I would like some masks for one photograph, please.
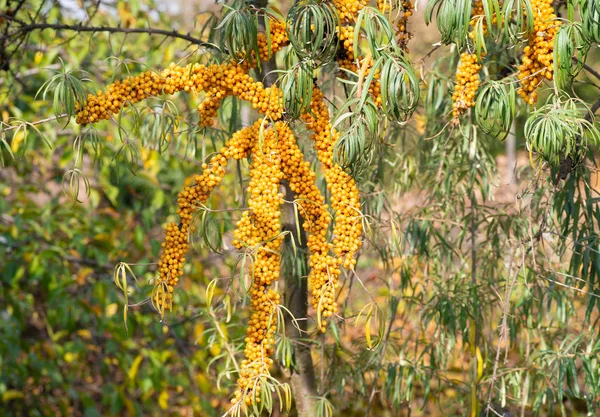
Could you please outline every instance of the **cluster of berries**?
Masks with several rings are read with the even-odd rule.
[[[517,91],[520,96],[529,104],[532,105],[536,103],[538,98],[536,90],[544,79],[553,80],[554,68],[553,56],[554,46],[554,40],[561,23],[557,18],[553,6],[553,0],[531,0],[533,12],[534,27],[528,39],[528,44],[524,49],[524,53],[518,76],[521,86]]]
[[[242,364],[234,403],[249,405],[259,401],[261,387],[257,381],[268,374],[274,351],[278,307],[281,296],[272,288],[279,275],[282,240],[280,180],[287,180],[295,196],[307,235],[310,258],[309,288],[321,332],[326,330],[326,319],[337,311],[335,291],[342,268],[354,268],[356,254],[361,244],[361,219],[359,193],[353,178],[333,161],[333,148],[340,135],[332,127],[329,113],[322,92],[315,85],[311,105],[311,112],[303,114],[302,119],[310,130],[331,198],[333,217],[316,183],[316,176],[300,150],[289,126],[283,120],[282,91],[276,86],[267,88],[248,74],[250,63],[228,63],[205,65],[193,64],[183,67],[172,64],[160,73],[147,72],[115,82],[95,95],[89,95],[86,104],[77,112],[77,123],[84,125],[108,119],[123,108],[154,96],[179,92],[205,92],[206,96],[198,108],[201,126],[210,126],[223,99],[229,95],[248,102],[265,117],[250,126],[239,130],[209,162],[202,165],[203,173],[193,177],[193,184],[185,187],[178,196],[179,224],[170,223],[165,226],[165,239],[158,265],[158,274],[152,296],[153,304],[161,314],[172,308],[174,290],[183,272],[185,256],[189,248],[189,235],[194,231],[193,215],[197,208],[205,204],[212,191],[225,178],[227,161],[233,159],[240,160],[251,156],[248,210],[244,212],[237,225],[234,244],[239,248],[253,253],[250,318],[246,338],[245,359]],[[271,54],[287,43],[283,26],[274,21],[271,25]],[[268,57],[267,45],[259,37],[260,59]],[[332,217],[335,221],[331,243],[327,235]],[[353,17],[357,12],[350,8]]]

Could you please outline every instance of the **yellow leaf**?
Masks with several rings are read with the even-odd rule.
[[[216,285],[218,281],[218,278],[216,278],[210,282],[207,286],[205,292],[206,303],[209,307],[212,303],[212,300],[214,296],[215,290]]]
[[[168,359],[172,357],[173,356],[173,352],[170,350],[165,350],[161,352],[160,359],[162,363],[166,363]]]
[[[195,324],[193,332],[194,336],[194,340],[196,344],[202,344],[202,339],[203,333],[205,329],[204,324],[200,322],[199,322]]]
[[[80,337],[84,339],[89,340],[92,338],[91,332],[89,330],[85,329],[81,329],[77,331],[77,333]]]
[[[173,42],[170,42],[165,49],[164,58],[164,62],[170,62],[173,60],[175,51]]]
[[[77,354],[70,352],[66,352],[64,356],[64,360],[68,363],[71,363],[77,359]]]
[[[165,390],[166,391],[162,391],[160,395],[159,394],[158,403],[160,408],[164,410],[165,410],[168,408],[168,404],[169,396],[168,392]]]
[[[11,144],[11,149],[14,153],[18,152],[21,143],[24,141],[25,135],[23,130],[18,130],[13,137]]]
[[[118,309],[118,305],[116,303],[112,303],[108,305],[107,305],[105,309],[105,313],[106,317],[111,317],[116,314],[116,313]]]
[[[481,352],[479,348],[479,347],[476,348],[477,368],[477,380],[480,380],[482,376],[483,372],[483,361]]]
[[[202,373],[198,373],[196,377],[196,382],[201,391],[206,393],[210,392],[213,386],[206,376]]]
[[[66,330],[62,330],[55,332],[52,336],[53,343],[54,342],[56,342],[68,334],[68,331]]]
[[[159,152],[155,150],[151,149],[141,148],[141,158],[143,162],[144,167],[149,173],[153,175],[157,175],[160,168],[159,160],[160,156]]]
[[[136,414],[136,410],[135,407],[130,399],[126,398],[124,398],[124,404],[128,411],[128,415],[134,415]]]
[[[370,327],[371,321],[371,315],[370,313],[367,317],[367,319],[365,325],[366,339],[367,345],[369,349],[372,349],[371,332],[371,325]]]
[[[6,390],[2,395],[2,400],[3,402],[7,402],[16,399],[20,399],[24,398],[24,394],[22,392],[15,390]]]
[[[88,267],[84,267],[79,270],[79,271],[76,277],[76,280],[79,285],[84,285],[86,282],[86,278],[95,271],[94,270],[94,269]]]
[[[211,355],[216,356],[220,354],[221,352],[221,348],[219,344],[215,343],[210,346],[209,350],[211,354]]]
[[[142,355],[138,355],[134,360],[128,372],[128,377],[132,382],[135,378],[137,374],[142,361],[143,361],[143,357]]]
[[[44,54],[40,51],[39,51],[35,53],[34,58],[34,63],[37,65],[39,65],[41,62],[43,58]]]

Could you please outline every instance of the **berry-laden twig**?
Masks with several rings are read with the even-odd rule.
[[[412,1],[404,1],[402,4],[403,8],[403,12],[402,16],[398,19],[397,24],[397,28],[396,35],[400,48],[407,53],[409,52],[408,47],[408,43],[413,35],[408,30],[408,20],[414,12],[414,5]]]
[[[480,78],[479,73],[482,67],[476,54],[464,52],[461,56],[460,62],[458,66],[456,76],[457,82],[452,96],[453,100],[453,123],[458,124],[458,118],[469,108],[475,106],[475,95],[480,83]]]
[[[242,401],[248,406],[260,401],[260,393],[261,389],[260,378],[269,374],[269,369],[273,362],[271,358],[275,348],[275,336],[277,317],[276,310],[281,297],[271,286],[279,278],[281,257],[280,252],[283,236],[281,229],[281,211],[280,207],[283,202],[283,196],[279,191],[280,182],[283,177],[277,132],[272,128],[267,128],[264,132],[262,141],[255,140],[252,152],[252,163],[250,167],[249,200],[249,208],[238,222],[233,244],[240,249],[245,249],[253,254],[254,262],[251,268],[253,280],[250,290],[251,314],[247,330],[245,353],[246,359],[242,362],[238,382],[238,388],[232,400],[234,406]]]
[[[518,76],[521,86],[517,91],[521,98],[531,105],[536,104],[538,97],[536,90],[545,78],[552,81],[554,74],[554,64],[553,59],[554,39],[559,29],[561,22],[557,20],[552,0],[532,0],[531,4],[533,11],[533,17],[534,25],[533,30],[528,39],[528,44],[524,49],[524,53]]]
[[[327,236],[331,217],[324,199],[315,182],[316,176],[300,151],[289,126],[283,120],[282,91],[276,86],[266,88],[248,74],[249,64],[228,62],[218,65],[191,65],[184,67],[173,65],[159,73],[147,72],[115,82],[95,95],[89,95],[86,104],[77,112],[77,122],[82,125],[108,119],[123,108],[155,95],[205,91],[207,96],[199,107],[201,125],[208,126],[216,115],[221,100],[230,95],[249,102],[264,118],[234,134],[221,150],[203,168],[203,173],[194,177],[195,184],[185,188],[178,196],[179,224],[170,223],[165,226],[165,238],[152,297],[153,306],[162,314],[173,306],[173,292],[183,272],[185,255],[189,248],[189,234],[193,231],[192,216],[197,206],[204,204],[212,191],[225,177],[227,161],[244,159],[251,155],[248,209],[237,223],[234,245],[250,254],[254,261],[250,267],[253,281],[250,291],[251,311],[246,338],[245,359],[242,364],[233,407],[253,405],[260,401],[261,381],[268,376],[273,354],[280,296],[272,287],[280,272],[280,249],[283,239],[280,208],[284,198],[279,191],[279,183],[284,177],[289,183],[304,221],[310,252],[309,290],[312,294],[312,304],[317,313],[318,329],[325,332],[327,318],[337,312],[335,294],[342,268],[354,268],[355,256],[361,244],[362,220],[358,190],[353,178],[333,161],[333,148],[340,135],[332,127],[329,112],[319,87],[314,87],[310,112],[303,115],[302,119],[310,130],[330,195],[335,221],[331,243]],[[271,39],[271,54],[288,41],[275,23],[270,30],[279,36]],[[269,55],[268,47],[259,40],[261,60]]]
[[[460,61],[457,68],[456,77],[457,82],[452,96],[453,102],[453,124],[459,124],[459,117],[469,109],[475,105],[475,96],[480,84],[480,73],[482,66],[480,62],[480,57],[474,53],[463,52],[460,57]],[[473,3],[470,25],[475,27],[475,22],[477,18],[484,19],[482,23],[484,35],[487,30],[487,20],[483,17],[484,11],[482,0],[478,0]],[[475,42],[475,32],[473,29],[468,35]],[[485,52],[481,52],[481,58],[485,57]]]
[[[192,216],[198,205],[206,202],[212,191],[222,180],[225,174],[225,168],[228,160],[232,158],[238,160],[247,157],[253,143],[253,139],[256,135],[260,124],[242,129],[234,134],[219,153],[211,158],[210,163],[202,165],[203,174],[194,176],[195,184],[184,188],[178,196],[178,213],[180,220],[180,224],[170,223],[165,226],[165,239],[162,245],[163,250],[158,263],[159,276],[156,280],[153,293],[151,299],[154,307],[163,316],[166,309],[172,309],[174,288],[183,274],[183,267],[185,260],[185,256],[189,248],[189,234],[195,230],[192,224]]]
[[[333,161],[333,151],[335,143],[339,137],[339,133],[332,129],[328,110],[322,92],[316,86],[313,91],[311,106],[311,113],[304,114],[302,119],[313,133],[311,137],[315,144],[318,159],[322,165],[328,189],[331,195],[331,204],[335,214],[335,219],[333,243],[335,258],[321,257],[310,261],[311,271],[309,278],[309,287],[312,291],[312,304],[317,312],[320,330],[325,332],[325,322],[321,317],[327,318],[337,312],[335,296],[341,266],[352,269],[356,262],[355,255],[361,245],[362,226],[359,194],[354,179]]]

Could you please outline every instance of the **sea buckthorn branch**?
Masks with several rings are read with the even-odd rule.
[[[334,5],[338,11],[340,20],[342,24],[347,26],[352,25],[355,23],[359,12],[365,7],[369,4],[369,0],[333,0]]]
[[[212,190],[223,180],[228,159],[242,159],[251,156],[248,210],[243,213],[235,232],[235,245],[252,253],[254,257],[250,295],[252,309],[246,339],[245,360],[242,364],[234,404],[252,405],[260,401],[260,381],[269,376],[280,297],[271,286],[279,276],[280,260],[279,250],[283,240],[280,207],[284,198],[279,192],[279,181],[286,177],[302,210],[309,248],[311,252],[309,281],[320,330],[326,331],[325,320],[337,311],[335,292],[342,266],[351,269],[356,262],[354,257],[361,244],[361,218],[358,191],[353,179],[333,159],[334,144],[340,135],[332,127],[322,92],[315,86],[310,112],[301,117],[313,132],[312,136],[328,187],[335,216],[332,243],[328,242],[327,235],[331,218],[323,197],[315,183],[316,176],[303,156],[288,125],[283,121],[282,91],[276,86],[267,88],[248,74],[249,65],[230,62],[221,64],[177,66],[173,65],[159,73],[147,72],[115,82],[95,95],[89,95],[87,102],[77,113],[77,122],[83,125],[108,119],[123,108],[155,95],[206,91],[206,97],[199,107],[201,125],[208,126],[214,117],[223,98],[231,95],[251,103],[254,108],[265,116],[253,125],[236,132],[219,153],[203,166],[203,173],[194,177],[195,184],[184,188],[178,198],[179,224],[169,223],[165,228],[165,239],[159,263],[159,273],[152,296],[152,303],[161,314],[172,308],[174,288],[183,272],[184,257],[189,248],[189,234],[193,229],[192,218],[197,206],[204,205]],[[265,58],[281,48],[287,41],[281,24],[275,21],[270,30],[275,33],[269,49],[267,44],[259,39],[260,59]]]
[[[311,268],[318,268],[309,278],[309,288],[312,292],[312,304],[317,313],[320,330],[324,332],[327,324],[321,318],[327,318],[337,312],[337,304],[335,298],[335,291],[338,286],[338,281],[342,265],[346,268],[352,268],[356,262],[355,255],[362,243],[360,239],[362,232],[360,203],[359,194],[354,179],[339,166],[333,159],[333,151],[335,143],[339,138],[339,133],[332,128],[329,113],[321,90],[315,86],[313,93],[311,105],[311,112],[303,115],[302,119],[313,133],[311,137],[315,144],[318,159],[322,166],[327,186],[331,196],[331,204],[335,214],[335,223],[333,231],[333,250],[335,255],[333,259],[328,258],[319,263],[311,264]]]
[[[534,24],[533,29],[528,39],[528,45],[523,49],[524,54],[522,59],[522,63],[519,67],[519,72],[518,76],[521,86],[517,92],[525,102],[531,105],[536,104],[538,97],[536,90],[545,78],[552,81],[554,74],[554,60],[553,56],[554,46],[554,40],[559,29],[561,22],[557,20],[552,0],[532,0],[531,4],[533,11],[533,18]]]
[[[85,108],[78,111],[77,122],[81,124],[91,123],[106,119],[128,105],[165,92],[171,94],[178,91],[199,91],[217,87],[219,93],[232,94],[244,100],[250,101],[257,110],[275,119],[282,118],[281,94],[277,87],[266,88],[259,82],[255,82],[241,67],[234,64],[180,67],[173,65],[160,74],[148,72],[119,81],[107,87],[106,92],[99,91],[96,96],[90,95]],[[197,188],[183,190],[178,200],[181,225],[170,223],[165,228],[165,236],[164,249],[159,262],[159,275],[152,296],[152,302],[161,314],[172,307],[173,289],[182,274],[184,256],[189,248],[188,236],[190,229],[193,200],[204,203],[210,192],[222,179],[225,173],[223,166],[228,158],[241,159],[248,155],[246,151],[257,135],[259,123],[249,129],[243,129],[233,136],[231,146],[224,149],[222,154],[212,157],[210,167],[206,164],[204,174],[197,178]]]
[[[403,8],[403,12],[402,16],[398,19],[396,27],[397,27],[396,35],[400,48],[407,53],[409,52],[408,47],[408,41],[414,36],[408,30],[408,20],[414,12],[414,5],[412,1],[408,0],[402,3]]]
[[[183,275],[183,268],[186,254],[189,249],[189,233],[193,232],[192,217],[198,205],[206,202],[212,191],[222,180],[225,174],[225,167],[229,159],[241,160],[249,155],[253,140],[257,133],[260,124],[258,123],[242,129],[235,133],[218,154],[212,157],[209,164],[202,164],[203,173],[193,177],[195,184],[184,188],[179,194],[177,202],[178,206],[177,213],[180,219],[179,226],[175,223],[168,223],[165,227],[165,239],[162,245],[162,253],[158,262],[158,274],[151,297],[152,305],[163,316],[166,309],[172,309],[174,288],[179,281],[179,277]]]
[[[407,53],[409,52],[407,45],[412,36],[412,34],[407,30],[408,18],[414,14],[414,5],[412,1],[406,0],[397,5],[398,7],[396,16],[392,16],[394,7],[390,0],[377,0],[377,7],[383,14],[387,14],[390,20],[391,21],[396,20],[396,39],[400,48]]]
[[[459,117],[469,109],[475,105],[475,96],[480,84],[480,72],[482,68],[480,61],[480,57],[475,53],[463,52],[460,57],[460,61],[457,68],[456,76],[457,82],[452,96],[453,102],[453,115],[452,124],[459,124]],[[487,27],[485,22],[483,5],[481,0],[478,0],[473,3],[470,25],[475,26],[476,19],[483,19],[484,33]],[[469,36],[474,42],[476,34],[474,30],[470,31]],[[481,52],[481,57],[485,57],[485,52]]]
[[[321,316],[328,317],[335,311],[333,304],[335,284],[340,273],[338,263],[330,253],[334,246],[327,239],[327,232],[329,228],[331,217],[327,209],[324,197],[316,185],[316,175],[311,169],[302,152],[299,148],[293,136],[284,130],[280,134],[280,142],[283,174],[294,196],[296,202],[301,208],[300,212],[303,220],[303,226],[307,236],[307,247],[310,252],[309,264],[310,268],[308,279],[309,289],[312,293],[312,304],[317,313],[317,322],[321,332],[326,328]]]
[[[265,62],[269,61],[274,54],[289,44],[289,40],[287,36],[286,27],[286,23],[280,20],[272,18],[269,18],[269,40],[264,33],[259,33],[258,38],[258,42],[260,61]],[[270,43],[270,50],[269,47],[269,41]]]
[[[180,67],[173,64],[168,68],[159,73],[148,71],[136,76],[128,77],[122,82],[118,81],[108,86],[106,92],[98,91],[96,95],[88,95],[86,107],[77,113],[76,123],[83,125],[109,119],[110,114],[118,113],[122,107],[126,107],[141,101],[149,97],[165,94],[173,94],[180,91],[204,91],[208,94],[204,102],[200,104],[199,111],[202,117],[201,125],[208,125],[208,119],[213,117],[220,106],[218,102],[227,96],[233,94],[256,105],[267,89],[259,82],[253,83],[247,71],[258,64],[243,62],[241,64],[229,63],[208,66],[191,64],[185,67]],[[282,49],[289,42],[285,30],[285,23],[275,19],[271,19],[270,27],[270,52],[267,40],[267,35],[262,32],[258,34],[259,53],[261,61],[266,61],[275,53]],[[268,110],[269,104],[260,108],[253,106],[259,110],[264,112]],[[267,116],[276,119],[280,119],[276,114]],[[241,94],[247,87],[249,94]]]
[[[266,34],[262,32],[258,34],[258,47],[261,62],[266,62],[277,52],[289,43],[285,29],[285,23],[269,16],[269,40]],[[202,127],[208,127],[214,125],[214,120],[220,107],[222,100],[228,96],[235,94],[232,89],[225,85],[215,85],[209,86],[206,90],[206,97],[198,107],[200,119],[199,125]],[[251,68],[258,65],[253,59],[252,63],[243,62],[239,65],[247,71]]]
[[[283,196],[279,191],[280,182],[283,177],[280,152],[278,148],[278,134],[274,128],[270,127],[264,131],[262,141],[255,140],[252,152],[252,163],[250,167],[249,200],[249,209],[243,213],[242,217],[237,223],[233,244],[240,249],[245,249],[254,253],[254,263],[251,267],[253,280],[250,290],[251,313],[246,336],[245,359],[241,364],[238,388],[232,400],[233,405],[244,403],[247,407],[260,401],[261,378],[269,375],[269,369],[273,362],[271,358],[275,348],[275,336],[277,317],[276,310],[281,297],[271,286],[279,278],[281,258],[280,251],[283,240],[281,229],[281,206],[283,202]]]
[[[88,95],[86,106],[78,111],[76,120],[78,124],[83,125],[109,119],[111,114],[116,114],[124,107],[137,103],[145,99],[163,94],[172,94],[182,91],[190,92],[209,91],[214,88],[218,91],[225,91],[225,96],[232,95],[251,103],[253,107],[270,119],[278,120],[282,117],[281,92],[276,86],[265,88],[262,83],[254,80],[242,66],[232,63],[218,64],[208,66],[191,64],[185,67],[173,65],[159,73],[147,72],[118,81],[108,86],[105,92],[98,91],[96,95]]]
[[[465,52],[460,55],[460,61],[457,68],[456,77],[457,82],[452,96],[453,102],[453,124],[459,124],[459,117],[469,109],[475,105],[475,96],[480,84],[480,78],[479,73],[482,67],[477,54]]]

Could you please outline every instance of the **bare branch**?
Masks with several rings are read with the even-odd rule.
[[[39,23],[34,23],[30,24],[23,24],[13,32],[0,38],[2,40],[15,37],[20,35],[24,35],[37,30],[43,31],[48,29],[58,31],[73,31],[82,33],[85,32],[100,33],[98,32],[114,33],[159,35],[184,40],[196,45],[210,49],[218,49],[215,45],[206,42],[198,38],[192,36],[188,33],[183,33],[173,30],[169,30],[150,28],[129,28],[105,26],[95,26],[73,25],[61,24]]]
[[[600,73],[588,65],[580,61],[578,58],[574,57],[572,58],[575,63],[582,64],[582,67],[588,72],[593,75],[598,79],[600,80]]]

